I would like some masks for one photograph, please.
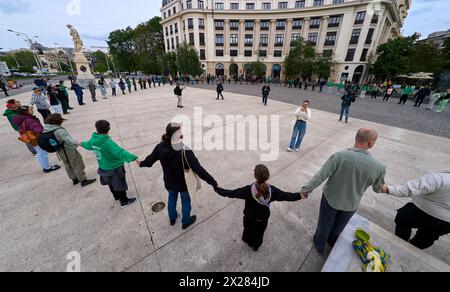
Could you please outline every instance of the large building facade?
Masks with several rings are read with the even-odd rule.
[[[235,0],[164,0],[161,9],[166,51],[172,51],[185,42],[194,46],[199,53],[206,74],[225,76],[245,75],[250,63],[255,61],[259,58],[265,67],[266,76],[283,78],[284,62],[285,58],[298,39],[303,38],[316,48],[318,53],[331,54],[335,63],[331,78],[336,81],[341,80],[353,80],[359,82],[366,76],[369,62],[379,45],[401,34],[401,30],[412,0]]]

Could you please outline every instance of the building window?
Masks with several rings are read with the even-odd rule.
[[[165,11],[163,14],[164,15],[164,19],[168,18],[167,17],[167,15]]]
[[[369,49],[368,51],[368,49],[364,49],[362,53],[362,55],[360,61],[363,62],[367,61],[367,57]]]
[[[337,36],[337,32],[328,32],[325,39],[325,46],[334,46],[336,41]]]
[[[333,0],[333,2],[331,3],[336,4],[340,4],[344,3],[344,0]]]
[[[178,33],[179,32],[178,28],[178,24],[177,23],[174,25],[175,29],[175,33]]]
[[[205,30],[205,20],[204,19],[200,19],[198,20],[199,24],[199,29],[203,30],[204,28]]]
[[[292,29],[301,29],[302,27],[302,20],[300,19],[295,19],[294,18],[293,22],[292,26],[293,25]]]
[[[267,51],[265,50],[260,50],[259,52],[259,56],[262,57],[267,57]]]
[[[198,3],[198,8],[200,9],[204,9],[204,1],[200,1],[196,2]]]
[[[171,38],[172,51],[173,50],[175,49],[175,45],[174,38]]]
[[[206,51],[203,49],[201,49],[200,52],[200,60],[206,60]]]
[[[230,21],[230,30],[239,30],[239,21]]]
[[[282,51],[280,50],[275,50],[274,53],[274,57],[282,57]]]
[[[246,6],[246,10],[255,10],[255,4],[253,3],[247,3]]]
[[[223,57],[224,55],[224,51],[222,50],[216,50],[216,56],[219,57]]]
[[[167,40],[166,43],[167,41],[167,46],[166,46],[168,51],[169,49],[170,51],[170,41],[168,38]]]
[[[166,34],[166,36],[169,36],[169,28],[167,27],[165,28]]]
[[[251,50],[245,50],[244,55],[246,57],[252,57],[253,55],[253,51]]]
[[[230,56],[233,57],[237,57],[238,55],[238,50],[230,50]]]
[[[276,34],[275,41],[275,47],[283,47],[284,43],[284,34]]]
[[[379,15],[378,14],[374,14],[372,19],[371,22],[373,24],[378,24],[379,19]]]
[[[173,27],[174,26],[170,25],[170,33],[172,36],[174,32]]]
[[[260,29],[263,30],[269,30],[270,24],[271,23],[267,20],[264,20],[260,22]]]
[[[368,45],[372,44],[373,40],[374,31],[376,30],[373,29],[369,29],[369,30],[365,44]]]
[[[353,49],[349,49],[347,53],[345,61],[348,62],[353,62],[355,53],[356,51],[356,49],[352,48]]]
[[[224,10],[224,3],[215,3],[215,10]]]
[[[270,2],[268,3],[262,3],[262,10],[271,10],[271,3]]]
[[[194,27],[194,20],[191,18],[189,18],[188,21],[188,29],[193,29]]]
[[[301,1],[296,1],[295,4],[295,8],[304,8],[305,6],[305,0],[299,0]]]
[[[316,46],[317,44],[318,37],[318,33],[309,33],[308,36],[307,43],[311,45],[312,46]]]
[[[250,20],[251,21],[246,20],[248,21],[245,21],[245,28],[248,32],[249,31],[254,29],[254,21]]]
[[[287,9],[288,7],[288,2],[279,2],[278,5],[278,9]]]
[[[320,28],[321,22],[321,18],[311,18],[310,23],[310,29],[315,29]]]
[[[239,10],[239,3],[231,3],[230,6],[230,10],[235,10],[233,11]]]
[[[261,34],[260,37],[260,46],[262,47],[266,47],[268,46],[269,38],[268,34]]]
[[[339,16],[331,16],[329,19],[329,21],[328,26],[331,27],[339,27],[340,25],[340,21],[341,23],[342,16],[338,15]]]
[[[200,33],[199,36],[199,40],[200,46],[205,46],[205,35],[204,33]]]
[[[252,47],[253,45],[253,35],[245,35],[245,46],[248,47]]]
[[[195,37],[194,33],[190,33],[189,36],[189,45],[194,46],[195,46]]]
[[[179,38],[177,35],[176,40],[176,44],[177,50],[179,47],[179,43],[180,45]]]
[[[230,45],[233,46],[238,46],[239,44],[239,38],[238,34],[231,34],[230,37]]]
[[[299,33],[293,33],[291,36],[291,46],[296,46],[301,37],[301,34]]]
[[[286,28],[286,21],[284,20],[277,20],[276,25],[276,29],[279,30],[285,30]]]
[[[192,9],[192,1],[191,0],[187,0],[186,3],[186,8],[188,9]]]
[[[323,6],[324,2],[324,0],[314,0],[313,5],[314,7]]]
[[[350,44],[353,45],[354,45],[358,44],[361,31],[361,29],[354,29],[351,36]]]
[[[222,34],[217,34],[216,37],[216,46],[223,46],[224,44],[224,35]]]
[[[355,24],[363,24],[365,19],[366,13],[365,11],[361,12],[358,12],[356,17]]]
[[[215,23],[215,29],[218,30],[224,30],[224,21],[222,20],[216,20]]]

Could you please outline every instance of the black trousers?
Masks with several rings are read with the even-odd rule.
[[[109,186],[110,190],[113,195],[113,196],[116,201],[120,201],[121,203],[125,203],[129,200],[128,199],[126,191],[120,191],[122,192],[116,191],[115,192],[112,186]]]
[[[263,104],[267,106],[268,99],[268,95],[263,95]]]
[[[411,202],[404,207],[398,210],[397,216],[395,221],[396,225],[396,235],[404,240],[409,242],[418,248],[423,250],[431,247],[440,237],[450,233],[450,223],[436,218],[424,212]],[[412,229],[419,229],[413,239],[411,239]]]
[[[416,107],[419,107],[423,104],[425,97],[417,97],[415,104]]]
[[[9,95],[7,91],[6,87],[2,86],[4,87],[1,87],[1,89],[5,94],[5,96],[9,96]]]
[[[407,101],[409,96],[407,95],[402,95],[400,99],[399,104],[404,104],[402,105],[406,104]]]
[[[390,99],[391,95],[388,95],[386,94],[383,99],[383,101],[388,101]]]
[[[268,225],[268,220],[251,220],[245,217],[244,218],[244,229],[243,236],[242,240],[246,243],[251,247],[257,250],[262,246],[264,239],[264,235]]]
[[[46,109],[38,109],[39,114],[40,113],[44,120],[44,122],[46,118],[51,114],[50,110]]]
[[[221,96],[222,99],[224,99],[224,97],[222,93],[223,92],[217,92],[217,98],[218,100]]]

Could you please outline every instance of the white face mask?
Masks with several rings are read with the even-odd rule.
[[[181,129],[177,131],[172,135],[171,144],[177,144],[181,142],[182,142],[182,137],[183,135]]]

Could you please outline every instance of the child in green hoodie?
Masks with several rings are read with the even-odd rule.
[[[116,144],[109,135],[110,129],[110,123],[104,120],[96,121],[96,128],[97,132],[93,133],[92,137],[89,141],[81,143],[81,146],[88,151],[93,151],[96,155],[99,166],[98,174],[100,175],[101,184],[109,187],[113,195],[116,202],[120,202],[122,209],[136,202],[136,199],[129,199],[126,193],[128,189],[125,172],[124,163],[138,162],[138,157],[128,152]]]

